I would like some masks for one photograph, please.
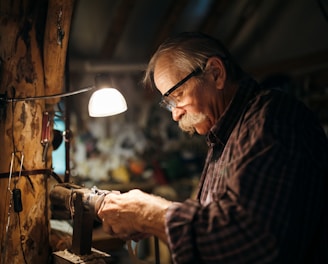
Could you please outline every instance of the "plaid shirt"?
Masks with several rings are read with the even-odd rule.
[[[170,207],[166,215],[166,229],[169,239],[169,245],[174,263],[290,263],[328,263],[328,208],[327,204],[328,148],[327,138],[319,124],[310,111],[301,103],[282,91],[261,89],[253,79],[247,79],[242,82],[235,97],[222,117],[207,135],[209,149],[199,188],[198,199],[189,199],[182,203],[176,203]]]

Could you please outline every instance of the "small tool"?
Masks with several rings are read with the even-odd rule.
[[[50,117],[48,112],[44,112],[43,114],[42,121],[42,126],[41,139],[41,143],[43,147],[42,160],[44,162],[46,161],[47,155],[48,150],[50,141]]]

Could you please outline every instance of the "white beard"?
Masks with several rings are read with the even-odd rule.
[[[196,130],[195,130],[194,126],[204,121],[205,121],[206,117],[203,113],[199,113],[195,114],[185,114],[179,121],[179,127],[184,131],[191,135],[195,133]]]

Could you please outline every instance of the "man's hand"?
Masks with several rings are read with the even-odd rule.
[[[167,242],[167,238],[165,232],[165,214],[168,208],[173,203],[160,197],[145,193],[139,190],[133,190],[122,194],[110,193],[106,195],[102,204],[98,212],[98,217],[102,220],[104,231],[115,237],[126,240],[132,239],[136,241],[154,235],[158,237],[165,242]]]

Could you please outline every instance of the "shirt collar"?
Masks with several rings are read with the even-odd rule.
[[[248,76],[240,81],[239,87],[234,97],[229,105],[220,118],[207,134],[207,141],[209,145],[217,144],[217,143],[225,145],[232,131],[240,117],[242,112],[244,111],[245,107],[248,103],[260,89],[258,83],[253,79]]]

